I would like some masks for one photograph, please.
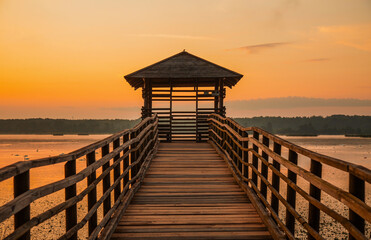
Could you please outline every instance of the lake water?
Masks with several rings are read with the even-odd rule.
[[[18,161],[24,161],[62,154],[65,154],[92,143],[108,136],[109,135],[90,135],[86,136],[70,135],[59,136],[45,135],[0,135],[0,168]],[[313,151],[361,165],[371,169],[371,138],[364,138],[337,136],[297,137],[291,137],[281,136],[282,138]],[[31,170],[31,189],[52,182],[63,179],[63,163],[50,167],[37,168]],[[33,234],[48,234],[48,236],[58,236],[64,228],[63,216],[59,216],[52,221],[48,221],[33,230]],[[43,199],[34,203],[31,206],[32,215],[43,212],[49,206],[53,206],[63,201],[64,195],[61,190],[52,196]],[[335,185],[347,190],[348,175],[335,170],[324,167],[323,172],[323,177]],[[322,231],[328,239],[333,239],[335,235],[341,239],[347,234],[338,230],[338,226],[331,223],[331,219],[323,218],[322,223],[324,227]],[[3,204],[11,199],[13,193],[12,180],[10,179],[0,183],[0,204]],[[343,215],[347,216],[347,208],[335,201],[330,197],[323,194],[321,201],[331,204]],[[11,222],[7,221],[0,224],[0,239],[8,234],[10,230]],[[309,168],[309,159],[299,158],[299,165],[307,169]],[[298,211],[305,214],[307,206],[301,204],[301,200],[298,198]],[[77,170],[82,169],[86,166],[85,160],[77,161]],[[86,211],[86,204],[82,203],[78,207]],[[370,194],[368,194],[366,202],[370,205]],[[282,155],[286,157],[287,152],[283,151]],[[84,188],[85,180],[84,182],[80,189]],[[368,191],[371,187],[367,184]],[[298,183],[303,180],[299,178]],[[49,233],[50,228],[54,229]]]

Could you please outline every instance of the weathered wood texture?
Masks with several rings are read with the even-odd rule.
[[[244,128],[231,119],[213,113],[209,119],[210,142],[226,160],[235,178],[240,185],[248,194],[252,191],[249,196],[258,212],[262,214],[268,210],[269,214],[262,218],[268,226],[278,225],[288,239],[295,239],[295,228],[299,223],[307,233],[309,239],[322,239],[320,222],[323,214],[327,214],[336,222],[342,225],[349,234],[350,239],[368,239],[365,233],[365,222],[371,223],[371,207],[365,201],[365,184],[371,184],[371,171],[364,167],[313,152],[284,140],[261,129],[254,127]],[[349,191],[338,187],[322,178],[322,165],[340,170],[349,175]],[[340,214],[333,206],[328,205],[320,200],[322,191],[349,209],[349,217]],[[298,194],[308,207],[306,216],[302,215],[296,208]],[[306,169],[297,163],[299,155],[310,162],[310,169]],[[299,185],[298,177],[307,182],[306,185]],[[285,157],[282,153],[282,147],[286,152]],[[285,184],[280,188],[280,182]],[[242,151],[249,154],[242,155]],[[246,168],[241,168],[242,164]],[[269,189],[270,194],[266,194]],[[281,207],[285,208],[280,211]]]
[[[208,143],[185,143],[160,143],[159,149],[156,156],[152,161],[141,187],[134,197],[112,236],[112,239],[271,239],[270,233],[248,198],[235,181],[225,162]]]
[[[7,235],[4,239],[30,239],[30,230],[61,212],[65,211],[66,232],[58,239],[76,239],[81,228],[88,224],[89,239],[101,238],[106,239],[111,235],[118,221],[114,221],[122,214],[132,197],[139,187],[158,146],[158,119],[156,115],[144,120],[135,127],[115,134],[107,138],[65,155],[24,162],[19,162],[0,169],[0,181],[14,176],[14,198],[0,207],[0,223],[14,216],[14,231]],[[29,187],[30,169],[53,164],[65,162],[65,179],[31,189]],[[34,216],[30,216],[30,206],[34,201],[63,189],[65,193],[65,201],[49,208]],[[78,222],[76,204],[87,199],[88,205],[88,212]],[[76,173],[76,159],[84,155],[86,160],[86,168]],[[76,191],[76,184],[86,179],[88,186],[77,195]],[[101,182],[103,186],[103,194],[98,199],[97,186]],[[103,205],[103,217],[98,219],[98,208]],[[102,154],[100,159],[95,153],[100,147]],[[96,171],[101,167],[103,171]],[[111,202],[111,195],[115,197]]]

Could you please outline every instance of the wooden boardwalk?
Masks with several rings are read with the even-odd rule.
[[[152,162],[141,187],[134,197],[111,239],[249,239],[271,239],[269,232],[251,203],[235,181],[225,162],[208,143],[160,143],[158,152]]]

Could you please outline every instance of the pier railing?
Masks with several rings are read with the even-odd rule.
[[[151,160],[157,151],[158,143],[158,119],[156,114],[155,116],[146,118],[135,127],[115,134],[102,140],[65,155],[14,163],[0,170],[0,183],[13,177],[14,181],[14,198],[0,207],[0,223],[14,216],[14,230],[4,239],[30,239],[30,230],[36,226],[64,211],[66,227],[65,232],[59,239],[76,239],[80,230],[88,223],[88,239],[108,239],[116,227],[124,211],[127,207],[132,197],[139,187]],[[52,165],[65,162],[65,178],[61,180],[30,190],[30,169]],[[38,199],[64,189],[65,193],[65,201],[42,212],[36,216],[30,216],[30,204]],[[78,222],[77,203],[87,198],[88,211]],[[86,168],[76,173],[76,160],[82,157],[86,158]],[[77,194],[76,184],[84,180],[88,182],[86,188]],[[100,182],[103,186],[103,192],[100,198],[97,198],[97,186]],[[97,210],[103,207],[103,215],[98,223]],[[97,151],[101,151],[101,157],[97,158]]]
[[[222,117],[216,114],[212,114],[209,119],[209,140],[226,160],[236,180],[245,191],[267,225],[272,229],[271,233],[279,239],[279,234],[275,227],[278,226],[280,231],[284,233],[288,239],[295,239],[295,228],[301,225],[309,239],[324,239],[320,223],[325,214],[331,217],[335,222],[340,223],[348,233],[350,239],[369,239],[365,232],[365,223],[371,224],[371,206],[365,203],[365,192],[371,182],[371,171],[361,166],[323,155],[313,152],[291,143],[256,127],[243,127],[231,119]],[[347,175],[349,184],[348,189],[343,189],[325,180],[322,176],[322,166],[339,170]],[[320,198],[322,194],[326,194],[349,209],[349,214],[341,214]],[[301,212],[296,206],[298,195],[306,204],[305,213]],[[304,157],[310,161],[310,165],[306,168],[298,164],[298,157]],[[301,182],[305,182],[307,186],[299,185],[298,176]]]

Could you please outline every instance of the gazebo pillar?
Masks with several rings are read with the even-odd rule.
[[[142,90],[142,96],[144,100],[144,104],[142,108],[142,119],[149,117],[152,115],[152,95],[151,82],[143,78],[144,86]]]
[[[224,101],[223,101],[225,96],[224,95],[224,83],[223,79],[219,79],[219,113],[221,116],[225,116],[225,112]]]

